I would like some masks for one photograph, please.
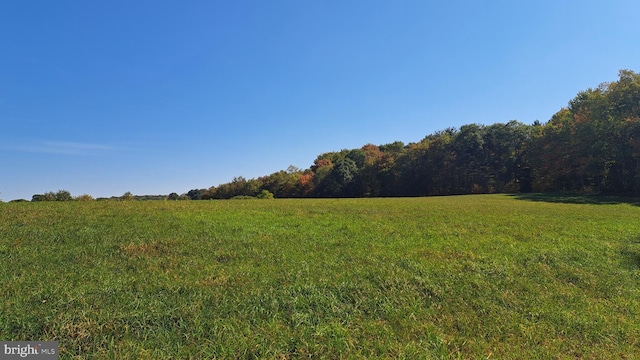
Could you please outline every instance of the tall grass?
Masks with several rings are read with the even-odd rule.
[[[376,358],[640,358],[640,208],[626,203],[578,204],[520,200],[503,194],[470,196],[391,199],[344,199],[233,201],[13,203],[0,204],[0,340],[59,340],[62,358]]]

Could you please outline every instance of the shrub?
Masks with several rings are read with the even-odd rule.
[[[262,199],[274,199],[274,194],[269,191],[265,189],[263,189],[257,196],[257,198]]]

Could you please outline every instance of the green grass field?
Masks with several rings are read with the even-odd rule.
[[[137,202],[133,201],[10,203],[0,204],[0,340],[59,340],[62,358],[202,358],[498,358],[594,358],[640,358],[640,206],[625,201],[541,196],[476,195],[470,196],[418,198]]]

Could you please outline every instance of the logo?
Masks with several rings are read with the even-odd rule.
[[[48,360],[58,360],[58,342],[21,341],[0,341],[0,359],[25,359]]]

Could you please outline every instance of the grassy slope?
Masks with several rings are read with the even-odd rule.
[[[230,358],[369,357],[624,358],[640,358],[640,207],[629,204],[575,204],[520,200],[502,195],[393,199],[172,202],[0,203],[0,340],[59,340],[63,356],[154,358]]]

